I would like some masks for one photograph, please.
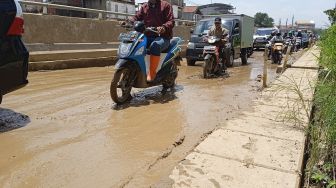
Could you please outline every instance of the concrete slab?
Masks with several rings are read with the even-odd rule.
[[[297,183],[300,177],[296,174],[283,172],[256,166],[246,166],[246,164],[233,160],[211,155],[193,152],[173,170],[170,178],[174,179],[174,183],[172,187],[177,188],[195,187],[206,188],[218,188],[222,187],[229,188],[280,188],[297,187]]]
[[[307,112],[304,107],[299,106],[299,103],[292,103],[297,105],[290,106],[292,105],[285,106],[282,108],[278,106],[262,105],[260,105],[254,108],[254,111],[249,112],[245,112],[241,115],[243,116],[258,117],[263,118],[274,121],[276,123],[283,123],[287,125],[294,126],[303,129],[306,127],[309,120],[310,113],[306,114],[308,113],[310,108],[308,108]]]
[[[250,133],[246,133],[223,129],[219,129],[212,134],[194,150],[199,153],[205,153],[230,159],[242,162],[243,163],[248,166],[250,165],[255,166],[282,171],[290,171],[293,173],[299,172],[301,166],[299,165],[300,159],[300,152],[304,147],[304,137],[301,137],[301,141],[287,140],[263,136]]]
[[[288,69],[283,75],[272,83],[272,87],[267,88],[262,91],[262,96],[268,98],[270,97],[278,99],[279,98],[286,98],[295,99],[299,100],[312,101],[315,89],[315,85],[317,81],[318,75],[318,71],[316,70],[292,69]]]
[[[275,122],[271,120],[264,118],[258,117],[246,116],[246,117],[239,119],[235,119],[231,120],[224,125],[222,129],[225,129],[240,132],[247,133],[264,136],[265,137],[276,138],[285,140],[289,140],[302,142],[302,137],[303,139],[305,135],[305,131],[298,127],[293,124],[289,125],[282,122]]]
[[[314,69],[318,69],[319,68],[318,61],[318,57],[320,56],[320,52],[318,47],[317,46],[313,46],[305,55],[298,59],[298,61],[294,62],[291,67],[294,68]]]

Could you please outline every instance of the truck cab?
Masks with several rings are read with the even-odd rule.
[[[243,15],[221,15],[222,23],[222,27],[223,27],[229,30],[229,41],[226,46],[225,53],[226,51],[226,66],[233,66],[233,60],[242,57],[242,63],[245,64],[247,63],[247,58],[251,53],[253,45],[253,28],[254,22],[253,18]],[[195,29],[191,31],[191,36],[189,42],[187,46],[186,57],[188,65],[191,66],[195,65],[196,61],[204,61],[203,53],[203,49],[207,44],[204,40],[204,36],[207,35],[209,30],[214,24],[215,17],[211,17],[200,20],[196,25]]]

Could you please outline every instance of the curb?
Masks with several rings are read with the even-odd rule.
[[[38,51],[30,53],[29,64],[29,71],[50,70],[70,69],[77,68],[99,67],[110,66],[115,65],[117,58],[117,49],[113,48],[111,49],[100,49],[78,50],[68,50],[46,51]],[[187,45],[182,45],[182,50],[180,56],[185,57]]]

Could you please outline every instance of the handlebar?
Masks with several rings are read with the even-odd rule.
[[[158,32],[156,27],[146,27],[145,30],[145,32],[151,32],[157,34],[158,36],[162,35]],[[121,27],[126,28],[126,30],[134,29],[134,24],[132,24],[128,22],[124,22],[124,24],[120,24]]]

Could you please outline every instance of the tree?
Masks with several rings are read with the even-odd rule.
[[[330,21],[332,25],[336,23],[336,8],[332,9],[330,9],[323,12],[326,14],[327,14]]]
[[[259,12],[254,16],[255,20],[255,26],[258,27],[272,27],[274,26],[273,21],[274,23],[274,19],[270,17],[269,17],[267,13],[263,13]]]

